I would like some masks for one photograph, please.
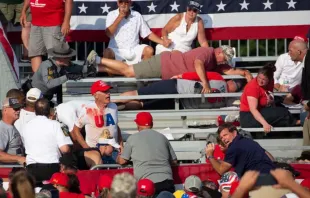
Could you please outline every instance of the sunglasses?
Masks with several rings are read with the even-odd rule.
[[[191,7],[187,8],[187,9],[189,12],[193,11],[194,13],[198,13],[199,11],[199,10],[195,8],[189,8]]]

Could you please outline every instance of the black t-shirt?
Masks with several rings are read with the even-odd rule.
[[[270,159],[265,152],[265,150],[256,142],[248,138],[246,138],[240,135],[237,135],[233,141],[229,146],[226,153],[224,161],[232,165],[239,177],[240,179],[244,173],[249,170],[255,170],[260,172],[261,173],[269,173],[272,169],[276,168],[275,167],[273,163]]]

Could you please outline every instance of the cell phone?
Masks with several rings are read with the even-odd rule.
[[[274,185],[278,184],[278,183],[274,177],[270,174],[260,174],[257,179],[255,185],[255,187],[260,186],[267,186]]]

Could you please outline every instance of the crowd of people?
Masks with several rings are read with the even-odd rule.
[[[5,26],[14,18],[8,13],[4,13],[2,8],[8,9],[20,14],[20,22],[23,27],[22,39],[29,56],[34,74],[22,86],[22,90],[9,89],[2,105],[2,119],[0,123],[0,164],[22,164],[24,168],[12,170],[9,180],[9,190],[0,192],[8,197],[92,197],[96,196],[117,198],[128,197],[174,197],[178,198],[195,197],[262,197],[266,186],[268,193],[266,197],[282,197],[289,193],[302,198],[310,196],[309,187],[309,180],[305,179],[300,186],[294,181],[296,173],[292,167],[288,170],[274,161],[273,156],[252,139],[245,137],[229,122],[218,127],[218,144],[211,143],[206,145],[205,152],[207,161],[219,175],[219,182],[205,177],[203,182],[198,176],[192,175],[186,178],[182,189],[176,189],[172,167],[178,164],[177,157],[168,139],[162,134],[153,129],[153,117],[148,111],[138,113],[134,121],[139,132],[130,136],[124,144],[119,124],[118,110],[166,108],[167,100],[111,100],[110,91],[112,87],[102,80],[95,81],[89,89],[94,101],[78,100],[62,103],[61,92],[61,85],[69,80],[77,80],[95,75],[100,72],[128,77],[143,78],[161,78],[162,80],[136,90],[125,92],[120,95],[127,96],[165,94],[195,94],[241,92],[239,121],[242,128],[263,127],[266,133],[271,132],[273,127],[285,127],[304,125],[304,146],[310,146],[310,121],[308,112],[310,107],[310,83],[308,39],[303,36],[296,36],[289,44],[289,52],[280,56],[275,64],[267,64],[261,68],[254,79],[250,71],[234,68],[230,64],[235,54],[232,47],[225,45],[214,48],[210,47],[206,38],[202,19],[198,15],[202,4],[197,0],[189,0],[185,12],[174,15],[162,30],[161,38],[152,32],[140,13],[131,9],[131,0],[117,0],[118,8],[107,15],[106,24],[106,35],[111,39],[101,58],[95,51],[91,51],[84,65],[73,64],[70,59],[77,54],[63,39],[69,32],[73,1],[25,0],[23,4],[17,0],[0,3],[2,15],[1,21]],[[117,174],[113,178],[103,174],[97,183],[97,191],[87,195],[82,193],[80,187],[84,181],[79,178],[78,172],[100,164],[133,164],[134,175],[126,173]],[[223,98],[209,98],[205,101],[200,98],[187,98],[181,100],[182,108],[191,109],[204,109],[225,107],[230,104]],[[304,111],[299,117],[292,115],[284,105],[303,104]],[[156,49],[140,43],[140,37],[157,43]],[[244,79],[225,80],[222,75],[242,75]],[[274,97],[273,92],[291,92],[285,97]],[[192,48],[195,39],[199,41],[200,47]],[[57,107],[50,100],[57,94]],[[46,61],[42,61],[42,55],[50,56]]]

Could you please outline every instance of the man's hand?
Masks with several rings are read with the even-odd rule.
[[[163,40],[163,46],[167,48],[171,45],[172,41],[171,39],[166,38],[164,39]]]
[[[277,180],[278,184],[273,186],[275,187],[273,188],[290,188],[291,184],[295,182],[295,181],[291,172],[283,169],[277,169],[275,170],[271,170],[270,172],[273,177]]]
[[[63,35],[63,36],[67,36],[69,34],[70,30],[70,23],[68,22],[63,22],[62,26],[61,27],[61,31]]]
[[[214,143],[211,143],[207,145],[205,150],[207,158],[208,157],[213,156],[214,151],[215,147]]]
[[[20,23],[23,28],[25,28],[27,21],[27,17],[25,12],[23,10],[20,17]]]
[[[273,127],[268,123],[266,122],[267,123],[263,124],[264,131],[265,133],[269,133]]]
[[[20,165],[24,165],[25,162],[26,164],[26,158],[21,156],[20,158],[19,156],[18,162]]]
[[[180,75],[176,75],[172,77],[170,78],[172,79],[182,79],[182,74],[178,74]]]
[[[246,70],[244,74],[245,79],[246,77],[247,82],[250,82],[253,78],[252,74],[247,70]]]
[[[201,92],[202,94],[211,93],[211,89],[208,83],[204,83],[202,84],[203,88]]]
[[[242,177],[238,186],[238,188],[245,192],[246,193],[247,193],[251,190],[252,190],[260,173],[257,171],[247,171]]]

